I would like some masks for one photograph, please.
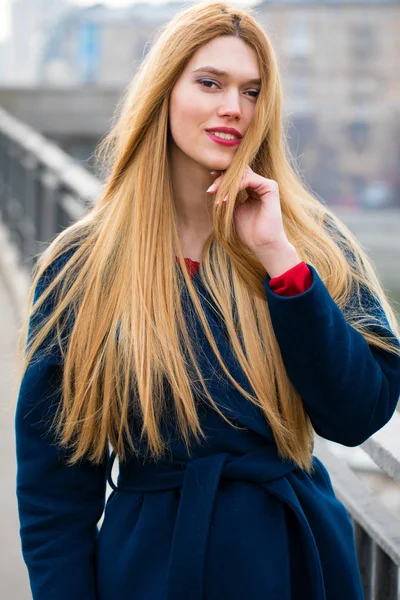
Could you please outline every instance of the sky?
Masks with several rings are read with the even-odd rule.
[[[155,4],[162,3],[164,0],[91,0],[70,0],[70,3],[79,6],[89,6],[100,2],[105,5],[112,7],[117,7],[124,6],[138,2],[142,2],[145,1],[150,4]],[[0,43],[8,34],[9,29],[10,7],[13,0],[0,0]],[[240,4],[244,5],[246,4],[250,5],[254,3],[254,0],[242,0]],[[232,0],[232,4],[239,3]]]

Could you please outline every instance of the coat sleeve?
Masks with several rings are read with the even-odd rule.
[[[74,598],[93,600],[97,599],[95,579],[95,548],[98,531],[97,524],[103,512],[105,501],[107,456],[100,466],[83,461],[72,467],[66,465],[63,453],[55,444],[48,431],[48,421],[60,399],[59,390],[62,374],[61,354],[54,347],[49,351],[51,334],[39,349],[47,352],[38,352],[22,378],[18,396],[15,417],[16,451],[17,469],[16,486],[22,553],[28,571],[33,600],[70,600]],[[31,316],[29,329],[51,310],[51,300],[45,302],[35,320]],[[47,284],[51,267],[49,267],[39,281],[35,291],[35,300]]]
[[[358,446],[385,425],[393,415],[400,395],[400,357],[370,346],[361,334],[346,321],[343,313],[333,300],[315,268],[307,263],[312,272],[313,280],[311,287],[297,296],[287,297],[276,294],[269,286],[269,274],[263,281],[274,331],[277,339],[288,376],[296,390],[301,396],[315,431],[322,437],[347,446]],[[365,295],[362,301],[379,319],[379,325],[373,327],[380,335],[390,337],[399,347],[400,343],[391,330],[382,307],[373,299]]]

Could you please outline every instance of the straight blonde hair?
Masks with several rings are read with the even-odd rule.
[[[184,9],[160,30],[122,99],[109,133],[98,147],[98,162],[108,175],[100,197],[84,216],[57,235],[36,262],[28,302],[30,309],[20,332],[19,345],[23,355],[22,375],[34,360],[51,332],[63,364],[59,403],[52,424],[60,446],[71,448],[70,465],[86,456],[95,464],[103,460],[109,441],[123,462],[127,457],[127,451],[138,452],[131,434],[132,421],[155,460],[168,449],[160,430],[161,420],[166,416],[165,381],[170,385],[177,429],[190,453],[191,435],[198,443],[204,436],[196,408],[196,396],[205,399],[231,426],[236,427],[219,408],[208,390],[199,367],[191,332],[182,307],[181,291],[186,286],[196,312],[222,372],[247,400],[260,408],[272,431],[280,456],[293,459],[301,468],[311,471],[313,430],[301,398],[288,378],[274,332],[263,285],[266,272],[257,259],[238,239],[233,224],[234,205],[229,203],[223,212],[212,208],[213,230],[203,249],[199,276],[225,323],[230,345],[254,393],[250,394],[233,377],[222,359],[194,285],[186,269],[177,268],[175,256],[185,265],[176,225],[168,155],[168,110],[171,91],[189,59],[204,44],[219,36],[237,36],[256,51],[261,74],[261,89],[251,125],[236,152],[220,186],[216,200],[227,195],[241,203],[246,195],[238,188],[246,164],[257,173],[278,183],[285,230],[301,259],[313,265],[348,322],[360,332],[370,345],[399,354],[397,344],[373,330],[379,319],[362,306],[362,289],[378,301],[394,334],[399,338],[399,325],[371,263],[351,232],[307,187],[291,162],[281,114],[282,94],[276,58],[269,38],[249,12],[222,2],[206,2]],[[38,323],[32,317],[42,314]]]

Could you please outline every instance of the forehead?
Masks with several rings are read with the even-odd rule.
[[[260,73],[257,55],[254,49],[248,44],[239,38],[231,36],[220,36],[208,42],[198,49],[188,62],[185,69],[185,74],[189,74],[203,67],[210,66],[225,73],[227,77],[237,78],[239,80],[246,80],[260,78]]]

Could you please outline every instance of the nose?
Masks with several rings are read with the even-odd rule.
[[[224,100],[219,109],[218,114],[220,116],[229,116],[232,118],[241,118],[240,96],[241,95],[234,91],[233,92],[224,94]]]

